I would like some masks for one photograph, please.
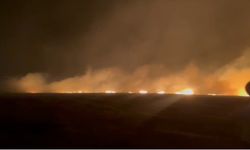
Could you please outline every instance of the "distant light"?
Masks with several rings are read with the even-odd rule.
[[[133,94],[133,92],[131,91],[127,92],[130,94]]]
[[[164,91],[158,91],[157,94],[166,94],[166,92]]]
[[[192,89],[188,88],[189,89],[184,89],[175,93],[175,94],[188,95],[193,95],[194,93]]]
[[[140,90],[139,93],[140,94],[148,94],[148,91],[144,90]]]
[[[117,91],[110,90],[106,90],[105,93],[108,94],[115,94],[116,92]]]

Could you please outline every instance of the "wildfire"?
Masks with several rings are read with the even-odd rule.
[[[175,93],[175,94],[188,95],[193,95],[194,94],[193,89],[189,88],[185,89],[184,89]]]
[[[206,95],[215,96],[218,94],[212,93],[210,93]]]
[[[108,94],[115,94],[116,92],[117,91],[110,90],[106,90],[105,93]]]
[[[139,93],[140,94],[148,94],[148,91],[144,90],[140,90]]]
[[[157,94],[166,94],[166,92],[164,91],[158,91]]]
[[[231,95],[231,96],[235,95],[236,96],[242,96],[247,97],[249,96],[245,89],[243,88],[242,88],[237,91],[231,94],[215,93],[208,93],[205,95],[216,96]],[[137,92],[130,90],[132,91],[123,91],[126,93],[131,94],[135,93],[144,95],[149,93],[162,95],[167,94],[164,90],[149,91],[147,90],[142,89]],[[92,91],[94,92],[83,90],[75,90],[77,91],[71,90],[73,91],[56,91],[56,93],[62,93],[75,94],[92,93],[99,93],[101,92]],[[193,89],[191,88],[186,88],[179,91],[173,93],[175,94],[182,95],[193,95],[195,94]],[[113,94],[120,93],[115,90],[109,90],[109,89],[104,91],[101,93],[109,94]],[[31,90],[26,93],[40,93],[35,90]]]

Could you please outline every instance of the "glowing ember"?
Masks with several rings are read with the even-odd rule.
[[[139,93],[140,94],[148,94],[148,91],[144,90],[140,90]]]
[[[177,92],[175,94],[189,95],[193,95],[194,93],[192,89],[188,88],[189,89],[185,89]]]
[[[117,91],[110,90],[106,90],[105,93],[108,94],[115,94],[116,92]]]
[[[158,91],[157,94],[166,94],[166,92],[164,91]]]

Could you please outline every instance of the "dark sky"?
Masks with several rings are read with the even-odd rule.
[[[22,76],[31,72],[47,73],[54,79],[67,77],[84,73],[87,67],[91,67],[95,69],[108,67],[117,66],[125,70],[132,70],[147,64],[162,64],[174,71],[182,68],[192,61],[205,71],[211,72],[239,57],[250,44],[250,0],[130,0],[21,0],[12,1],[1,1],[0,8],[0,15],[1,19],[0,28],[0,77],[1,81],[11,77]]]

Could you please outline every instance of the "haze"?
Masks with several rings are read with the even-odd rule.
[[[250,79],[250,51],[249,47],[250,41],[250,0],[188,0],[130,0],[84,0],[56,0],[52,1],[46,0],[25,1],[3,1],[0,7],[1,14],[0,70],[1,92],[61,92],[74,91],[101,92],[107,90],[113,90],[123,92],[143,90],[156,91],[163,90],[169,92],[174,92],[186,88],[192,88],[197,94],[208,94],[213,93],[235,95],[244,94],[244,86]]]

